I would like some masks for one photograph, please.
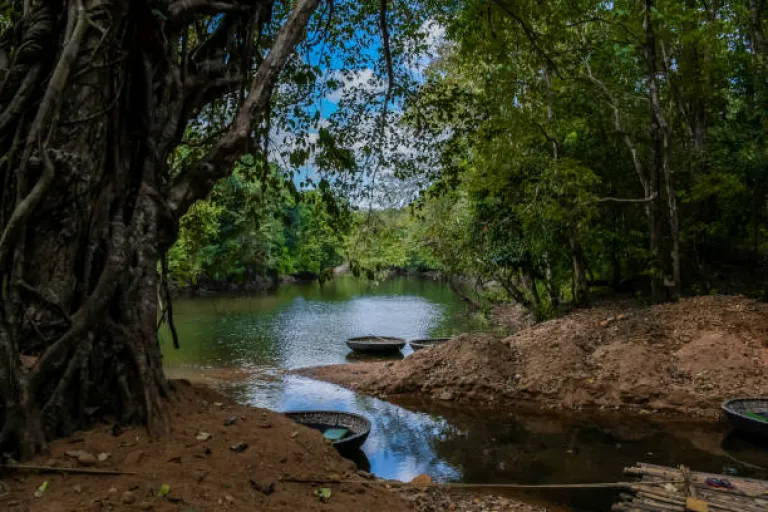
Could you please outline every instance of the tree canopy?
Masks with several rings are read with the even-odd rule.
[[[563,303],[585,304],[592,285],[606,284],[620,290],[642,277],[655,301],[719,289],[724,271],[765,262],[768,106],[764,0],[619,0],[615,1],[443,0],[375,1],[324,0],[148,0],[13,0],[0,7],[0,398],[0,447],[29,457],[45,449],[46,440],[84,426],[109,413],[119,422],[139,422],[163,430],[161,398],[169,394],[157,341],[158,287],[165,288],[165,270],[190,281],[203,274],[241,280],[256,272],[322,272],[345,259],[371,277],[388,265],[437,268],[449,276],[468,278],[543,315],[555,313]]]

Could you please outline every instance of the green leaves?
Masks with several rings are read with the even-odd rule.
[[[169,269],[175,280],[194,284],[199,276],[239,282],[274,273],[286,275],[301,272],[327,276],[328,270],[342,263],[342,237],[347,228],[347,204],[336,197],[330,182],[322,177],[317,183],[310,175],[303,179],[304,190],[297,190],[292,176],[273,167],[265,177],[252,171],[246,164],[257,164],[257,160],[245,156],[232,176],[218,183],[209,199],[196,203],[182,219],[178,241],[169,251]]]

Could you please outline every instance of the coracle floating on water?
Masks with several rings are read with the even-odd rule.
[[[398,352],[404,347],[406,343],[404,339],[395,337],[375,336],[364,336],[360,337],[349,338],[346,343],[348,347],[354,351],[376,354],[389,354]]]
[[[427,339],[420,339],[409,341],[409,344],[414,351],[442,344],[451,340],[451,338],[431,338]]]
[[[739,398],[728,400],[722,404],[721,408],[734,428],[741,431],[764,436],[768,436],[768,398],[759,397],[757,398]]]
[[[343,455],[352,455],[366,442],[371,429],[371,422],[363,416],[353,413],[338,411],[291,411],[283,413],[294,421],[303,425],[322,432],[325,438],[331,440],[335,448]]]

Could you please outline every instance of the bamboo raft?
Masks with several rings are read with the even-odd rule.
[[[625,468],[625,473],[638,476],[640,480],[629,488],[630,492],[620,494],[622,501],[613,505],[612,511],[617,512],[762,512],[768,511],[768,482],[760,480],[691,471],[682,465],[679,469],[644,463],[639,463],[633,467]],[[713,487],[707,484],[707,479],[727,480],[732,485],[732,489]],[[668,483],[674,480],[678,483]]]

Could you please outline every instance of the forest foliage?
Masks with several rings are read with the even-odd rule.
[[[267,193],[254,181],[238,189],[238,174],[218,185],[214,197],[194,208],[171,255],[175,272],[189,276],[200,271],[217,275],[243,274],[248,269],[286,273],[308,270],[317,273],[343,261],[351,262],[354,271],[373,277],[390,267],[440,270],[447,278],[470,277],[476,291],[486,290],[489,282],[502,299],[513,299],[546,316],[565,303],[585,303],[594,286],[648,290],[656,300],[674,299],[681,294],[721,292],[746,266],[765,265],[768,179],[768,87],[766,79],[765,3],[759,0],[701,1],[642,0],[545,2],[468,0],[434,16],[446,31],[439,58],[431,62],[418,82],[399,83],[399,99],[388,121],[386,146],[412,150],[387,152],[387,170],[409,197],[406,208],[369,207],[370,201],[351,199],[331,215],[322,204],[335,194],[318,196],[306,191],[306,202],[287,192],[285,183]],[[375,136],[359,134],[361,109],[347,108],[333,114],[323,135],[336,153],[315,161],[320,171],[365,164],[351,161],[353,147],[364,139],[369,145],[363,155],[376,154]],[[349,193],[335,180],[333,188],[338,195]],[[206,238],[206,228],[224,238]],[[249,194],[257,194],[261,201],[248,202]],[[370,178],[357,186],[371,188]]]
[[[291,181],[286,179],[274,168],[265,180],[254,174],[249,157],[236,167],[231,176],[220,181],[207,199],[197,202],[181,220],[178,240],[168,252],[168,265],[171,276],[181,285],[194,285],[201,276],[214,280],[241,282],[252,280],[257,277],[273,277],[300,274],[326,277],[330,270],[344,262],[343,250],[347,220],[346,208],[339,208],[336,199],[317,190],[298,191]]]

